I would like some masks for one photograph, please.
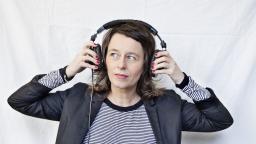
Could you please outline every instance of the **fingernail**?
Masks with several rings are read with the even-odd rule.
[[[152,64],[153,68],[155,65],[154,61]]]

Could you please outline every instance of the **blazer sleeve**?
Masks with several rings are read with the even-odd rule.
[[[225,129],[229,127],[233,124],[233,119],[229,112],[219,100],[214,93],[210,88],[206,89],[211,93],[211,97],[207,99],[200,101],[194,101],[195,104],[190,103],[184,100],[182,102],[182,130],[185,131],[207,132],[212,132],[221,130]]]
[[[52,120],[59,121],[61,116],[64,101],[67,96],[70,92],[72,88],[67,89],[63,91],[59,91],[52,93],[49,92],[53,89],[51,89],[39,83],[38,80],[46,74],[39,74],[41,75],[36,75],[31,81],[21,87],[12,94],[7,100],[10,106],[14,109],[24,114],[35,117]]]

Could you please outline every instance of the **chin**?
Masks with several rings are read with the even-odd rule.
[[[112,88],[113,87],[121,89],[130,89],[130,88],[135,86],[136,85],[132,85],[128,82],[117,81],[113,80],[114,81],[111,81]]]
[[[115,82],[111,83],[113,87],[115,87],[121,89],[126,89],[131,87],[131,86],[125,83],[119,82]]]

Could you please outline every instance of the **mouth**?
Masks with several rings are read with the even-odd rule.
[[[119,79],[125,79],[129,76],[128,75],[124,74],[113,74]]]

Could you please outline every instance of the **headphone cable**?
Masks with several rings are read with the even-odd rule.
[[[93,79],[94,81],[93,75],[94,77],[93,70],[94,69],[91,69],[92,75],[92,80],[91,78],[92,84],[92,88],[90,96],[90,105],[89,109],[88,124],[88,144],[89,144],[90,138],[90,130],[91,116],[91,112],[92,102],[92,98],[94,91],[94,83]]]

